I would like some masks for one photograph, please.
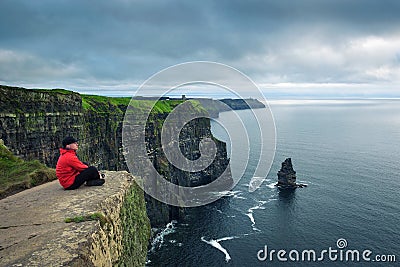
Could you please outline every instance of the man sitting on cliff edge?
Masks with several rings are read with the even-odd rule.
[[[67,190],[73,190],[78,188],[84,183],[89,186],[100,186],[104,184],[105,180],[100,178],[100,174],[97,169],[93,166],[89,166],[80,161],[75,153],[78,149],[78,144],[76,139],[68,135],[62,142],[62,148],[60,148],[60,156],[57,163],[56,168],[56,175],[61,185]]]

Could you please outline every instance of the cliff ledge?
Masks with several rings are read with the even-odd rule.
[[[133,176],[126,172],[112,172],[106,171],[106,184],[101,187],[92,187],[82,186],[79,190],[69,191],[63,190],[57,181],[44,184],[0,200],[0,266],[113,266],[117,265],[138,266],[143,266],[146,260],[147,248],[150,232],[150,224],[146,212],[143,192],[136,184]],[[67,218],[77,218],[95,213],[99,219],[89,221],[66,223]]]

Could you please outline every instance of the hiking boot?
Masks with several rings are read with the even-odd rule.
[[[93,179],[95,180],[90,180],[86,182],[86,185],[89,186],[100,186],[104,184],[105,182],[105,180],[103,179]]]

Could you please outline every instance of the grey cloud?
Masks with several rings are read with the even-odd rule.
[[[78,84],[83,87],[86,79],[88,86],[94,81],[100,86],[114,82],[142,81],[152,74],[170,65],[193,60],[208,60],[231,64],[235,67],[258,79],[280,82],[366,82],[358,63],[349,62],[348,45],[354,40],[370,36],[395,37],[400,33],[400,2],[395,0],[379,1],[368,0],[360,1],[329,0],[277,1],[136,1],[121,0],[111,1],[102,0],[94,1],[57,1],[1,0],[0,8],[0,51],[11,51],[16,55],[30,55],[29,63],[7,63],[15,68],[2,68],[2,80],[9,83],[16,82],[16,65],[28,82],[30,75],[32,83],[40,83],[41,75],[43,81],[56,76],[65,84]],[[45,67],[37,69],[60,69],[60,76],[54,73],[50,77],[48,72],[29,71],[34,63]],[[325,48],[320,57],[311,50]],[[70,71],[62,71],[63,66]]]

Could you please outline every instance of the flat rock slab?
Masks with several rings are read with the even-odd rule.
[[[98,228],[99,221],[88,221],[80,223],[66,223],[64,219],[99,212],[103,212],[100,208],[100,203],[113,195],[121,192],[133,182],[133,176],[125,172],[112,172],[106,171],[106,183],[102,186],[96,187],[81,186],[78,190],[66,191],[55,181],[38,186],[0,200],[0,266],[64,266],[81,256],[80,248],[86,244],[91,233]]]

